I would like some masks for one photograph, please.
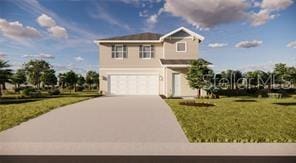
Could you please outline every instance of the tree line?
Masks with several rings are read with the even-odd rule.
[[[215,73],[209,66],[210,63],[202,59],[197,60],[192,62],[191,66],[187,74],[187,80],[189,81],[189,85],[193,88],[197,89],[198,91],[197,95],[200,96],[200,90],[203,89],[207,90],[209,92],[213,92],[214,90],[225,89],[229,90],[254,89],[266,89],[270,91],[272,89],[295,88],[296,84],[296,67],[287,65],[282,63],[276,64],[275,65],[273,70],[269,72],[266,72],[262,70],[257,70],[245,72],[244,73],[238,70],[231,70],[231,69],[223,71],[219,73]]]
[[[56,77],[56,72],[51,65],[47,62],[43,60],[31,60],[24,64],[23,68],[17,69],[14,73],[10,66],[8,61],[0,60],[0,97],[2,94],[2,90],[6,90],[6,83],[14,84],[16,90],[21,88],[21,85],[26,85],[30,83],[32,85],[37,89],[46,88],[53,89],[57,86],[62,89],[66,88],[70,90],[78,91],[82,90],[86,85],[88,89],[99,89],[99,74],[94,71],[88,71],[85,77],[80,74],[78,74],[71,70],[64,73],[59,73]]]

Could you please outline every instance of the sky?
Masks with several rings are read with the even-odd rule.
[[[98,47],[92,42],[96,39],[145,32],[153,32],[163,34],[167,33],[179,27],[183,26],[205,37],[199,48],[199,56],[213,63],[213,69],[218,72],[227,69],[234,69],[245,71],[260,69],[267,71],[271,70],[274,64],[281,62],[296,67],[296,2],[292,0],[38,0],[0,0],[0,59],[8,60],[14,69],[21,68],[23,64],[31,59],[43,59],[49,62],[59,72],[73,70],[82,74],[89,70],[99,71]]]

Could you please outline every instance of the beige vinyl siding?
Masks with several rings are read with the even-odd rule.
[[[172,80],[173,74],[174,73],[180,73],[181,75],[181,96],[196,96],[197,92],[196,90],[191,88],[189,85],[187,80],[186,77],[187,70],[183,69],[173,69],[167,68],[166,71],[166,94],[167,92],[166,96],[171,96],[173,92],[172,88],[173,88],[172,84],[173,78]]]
[[[167,38],[169,39],[165,39],[164,43],[165,59],[194,59],[198,58],[198,48],[199,40],[197,39],[193,40],[192,38],[176,39],[171,39]],[[176,43],[178,42],[186,42],[186,52],[177,52],[176,49]]]
[[[116,58],[112,58],[112,44],[102,44],[101,42],[99,49],[99,58],[100,68],[151,68],[160,68],[161,66],[159,59],[163,57],[163,52],[162,43],[155,44],[155,43],[150,45],[154,45],[154,57],[150,59],[143,59],[139,57],[139,46],[143,44],[125,44],[127,47],[128,55],[127,53],[127,58],[121,59]]]

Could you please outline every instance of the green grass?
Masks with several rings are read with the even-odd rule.
[[[14,98],[17,96],[11,96],[13,95],[6,96],[1,99],[0,100],[0,131],[10,128],[30,119],[38,116],[58,107],[64,106],[70,104],[89,99],[98,96],[98,94],[94,92],[85,92],[83,93],[64,94],[62,95],[49,97],[35,98],[30,98],[18,99]]]
[[[274,99],[265,98],[263,99],[255,98],[247,98],[249,99],[235,98],[207,99],[197,100],[197,102],[206,102],[214,104],[216,105],[212,107],[205,107],[185,106],[178,103],[185,100],[168,99],[166,101],[171,107],[190,142],[291,142],[296,143],[296,98]]]

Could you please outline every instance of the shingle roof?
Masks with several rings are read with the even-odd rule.
[[[148,33],[143,33],[128,35],[121,36],[108,38],[100,39],[101,40],[159,40],[159,39],[162,35],[157,33],[153,33],[147,32]]]
[[[182,64],[180,65],[187,64],[191,64],[192,61],[197,60],[201,60],[206,63],[208,64],[212,64],[211,63],[201,58],[197,59],[160,59],[162,65],[178,65]]]

